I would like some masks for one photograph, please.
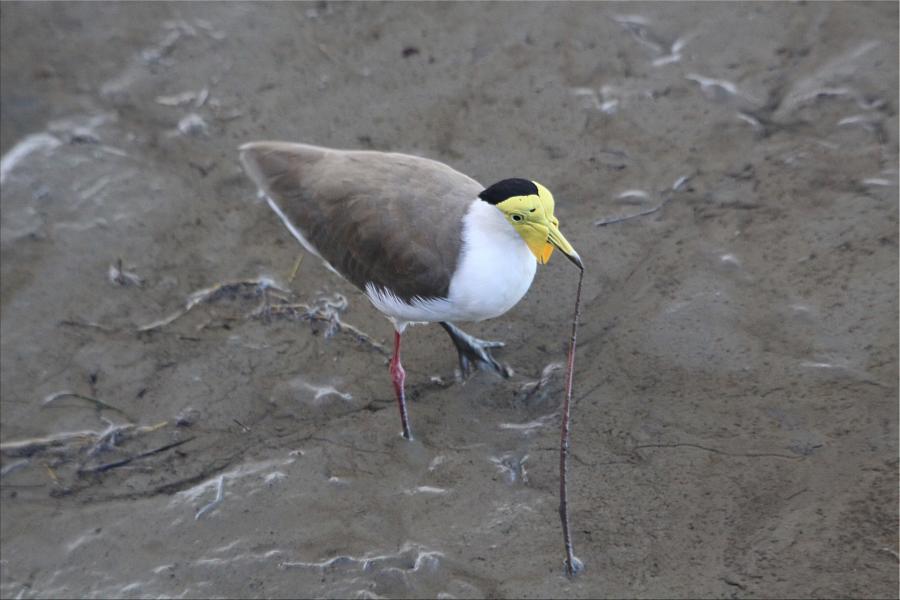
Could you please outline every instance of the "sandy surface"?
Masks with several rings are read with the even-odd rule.
[[[897,4],[278,4],[2,4],[2,325],[2,468],[2,597],[284,597],[289,596],[600,597],[893,597],[897,590],[898,69]],[[571,495],[576,552],[588,567],[575,581],[564,578],[557,506],[558,413],[564,355],[577,273],[564,259],[541,269],[527,298],[505,316],[465,329],[509,344],[497,354],[517,372],[508,382],[486,373],[457,384],[454,350],[439,327],[414,327],[405,338],[415,443],[402,441],[383,350],[392,330],[361,294],[308,255],[291,278],[301,250],[255,193],[236,161],[237,145],[260,137],[417,153],[444,161],[486,183],[513,176],[536,178],[555,192],[562,229],[588,265],[577,374]],[[639,219],[599,228],[595,221],[649,209],[670,198],[663,210]],[[181,315],[191,293],[228,284],[201,296]]]

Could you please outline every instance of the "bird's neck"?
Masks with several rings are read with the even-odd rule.
[[[479,234],[490,236],[498,236],[512,240],[516,240],[525,246],[525,242],[512,226],[507,220],[500,209],[480,199],[476,199],[469,211],[466,219],[470,227],[478,230]]]

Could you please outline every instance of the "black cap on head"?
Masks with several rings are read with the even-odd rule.
[[[499,204],[511,197],[520,196],[536,195],[539,193],[536,185],[531,181],[525,179],[515,178],[503,180],[490,186],[479,194],[479,198],[493,205]]]

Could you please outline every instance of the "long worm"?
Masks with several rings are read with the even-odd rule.
[[[585,269],[581,268],[576,296],[575,311],[573,318],[571,338],[567,362],[566,383],[566,391],[562,411],[562,417],[560,451],[560,499],[559,512],[562,525],[563,538],[566,556],[565,563],[566,575],[573,576],[583,569],[583,563],[574,555],[569,523],[567,489],[567,478],[568,458],[570,443],[570,414],[573,389],[574,368],[577,334],[577,328],[580,315],[580,305],[584,273]]]

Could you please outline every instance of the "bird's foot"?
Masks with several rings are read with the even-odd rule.
[[[451,323],[441,322],[440,324],[450,336],[458,352],[460,369],[463,380],[467,379],[475,370],[490,370],[505,378],[509,378],[512,374],[512,369],[507,365],[499,363],[490,353],[489,349],[505,347],[505,343],[498,341],[489,341],[476,338],[464,332]]]

